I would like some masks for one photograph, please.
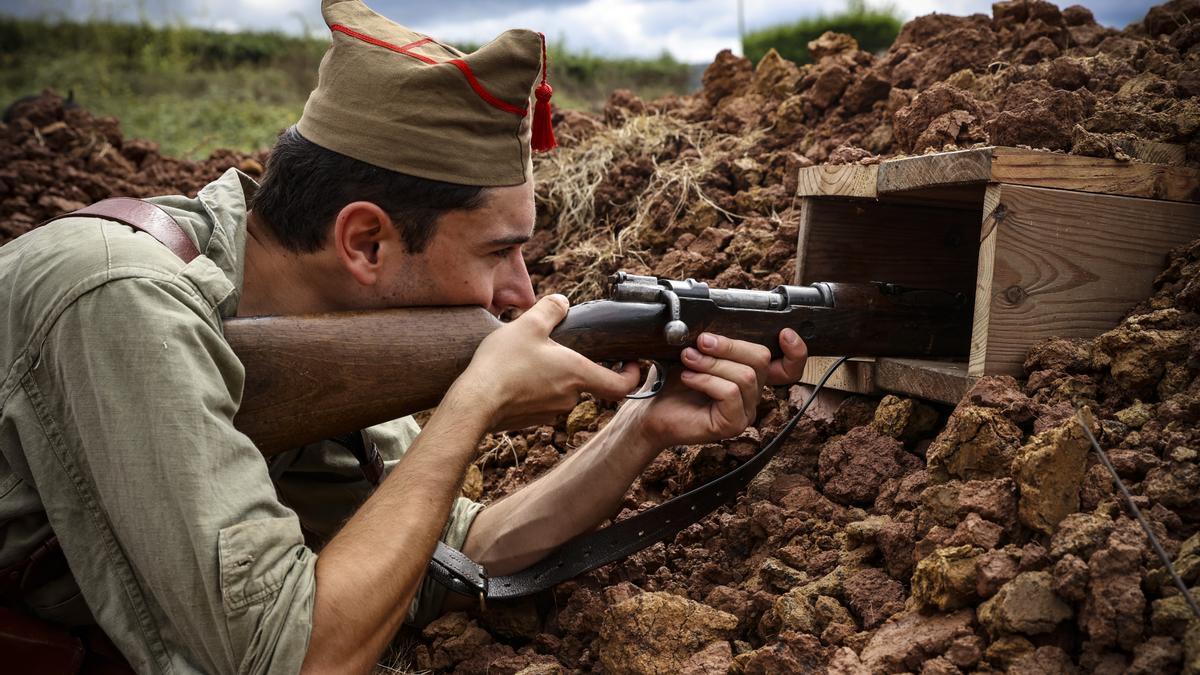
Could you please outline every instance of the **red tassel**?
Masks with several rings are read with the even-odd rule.
[[[532,124],[531,147],[533,151],[540,152],[548,151],[556,147],[557,143],[554,135],[551,117],[550,99],[553,93],[553,89],[547,80],[547,53],[544,35],[541,35],[542,41],[542,53],[543,61],[541,82],[534,91],[536,100]]]

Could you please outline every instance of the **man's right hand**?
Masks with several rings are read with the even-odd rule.
[[[489,415],[489,429],[497,430],[521,428],[550,421],[558,415],[572,410],[583,391],[605,400],[617,400],[636,389],[639,379],[639,369],[635,363],[626,364],[619,372],[612,371],[549,339],[550,332],[567,314],[569,303],[563,295],[551,295],[543,298],[518,318],[500,328],[482,341],[466,371],[458,379],[447,395],[473,396]]]

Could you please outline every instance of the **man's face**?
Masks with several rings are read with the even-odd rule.
[[[533,186],[531,180],[523,185],[486,189],[482,206],[475,209],[448,212],[438,220],[434,235],[425,249],[419,254],[404,253],[389,266],[382,280],[388,296],[388,303],[397,306],[432,305],[479,305],[498,316],[507,311],[528,309],[536,301],[522,254],[522,246],[531,236],[535,220]]]

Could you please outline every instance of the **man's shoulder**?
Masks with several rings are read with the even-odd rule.
[[[95,296],[95,289],[113,283],[170,288],[169,296],[207,315],[214,315],[213,308],[232,291],[232,283],[208,260],[202,256],[187,264],[156,240],[127,226],[101,218],[72,216],[49,223],[0,248],[0,287],[13,288],[14,292],[0,298],[0,309],[10,320],[9,330],[35,333],[45,329],[67,307]],[[153,293],[145,293],[147,298],[162,297]],[[126,308],[137,312],[139,304]]]

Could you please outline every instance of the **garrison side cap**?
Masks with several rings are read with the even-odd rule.
[[[541,33],[519,29],[506,31],[471,54],[464,53],[379,15],[358,0],[322,0],[322,12],[333,38],[320,64],[318,84],[308,98],[297,129],[307,139],[330,150],[390,170],[429,179],[465,185],[489,187],[522,184],[532,177],[531,150],[551,149],[555,143],[549,125],[549,98],[552,91],[545,78],[545,42]]]

